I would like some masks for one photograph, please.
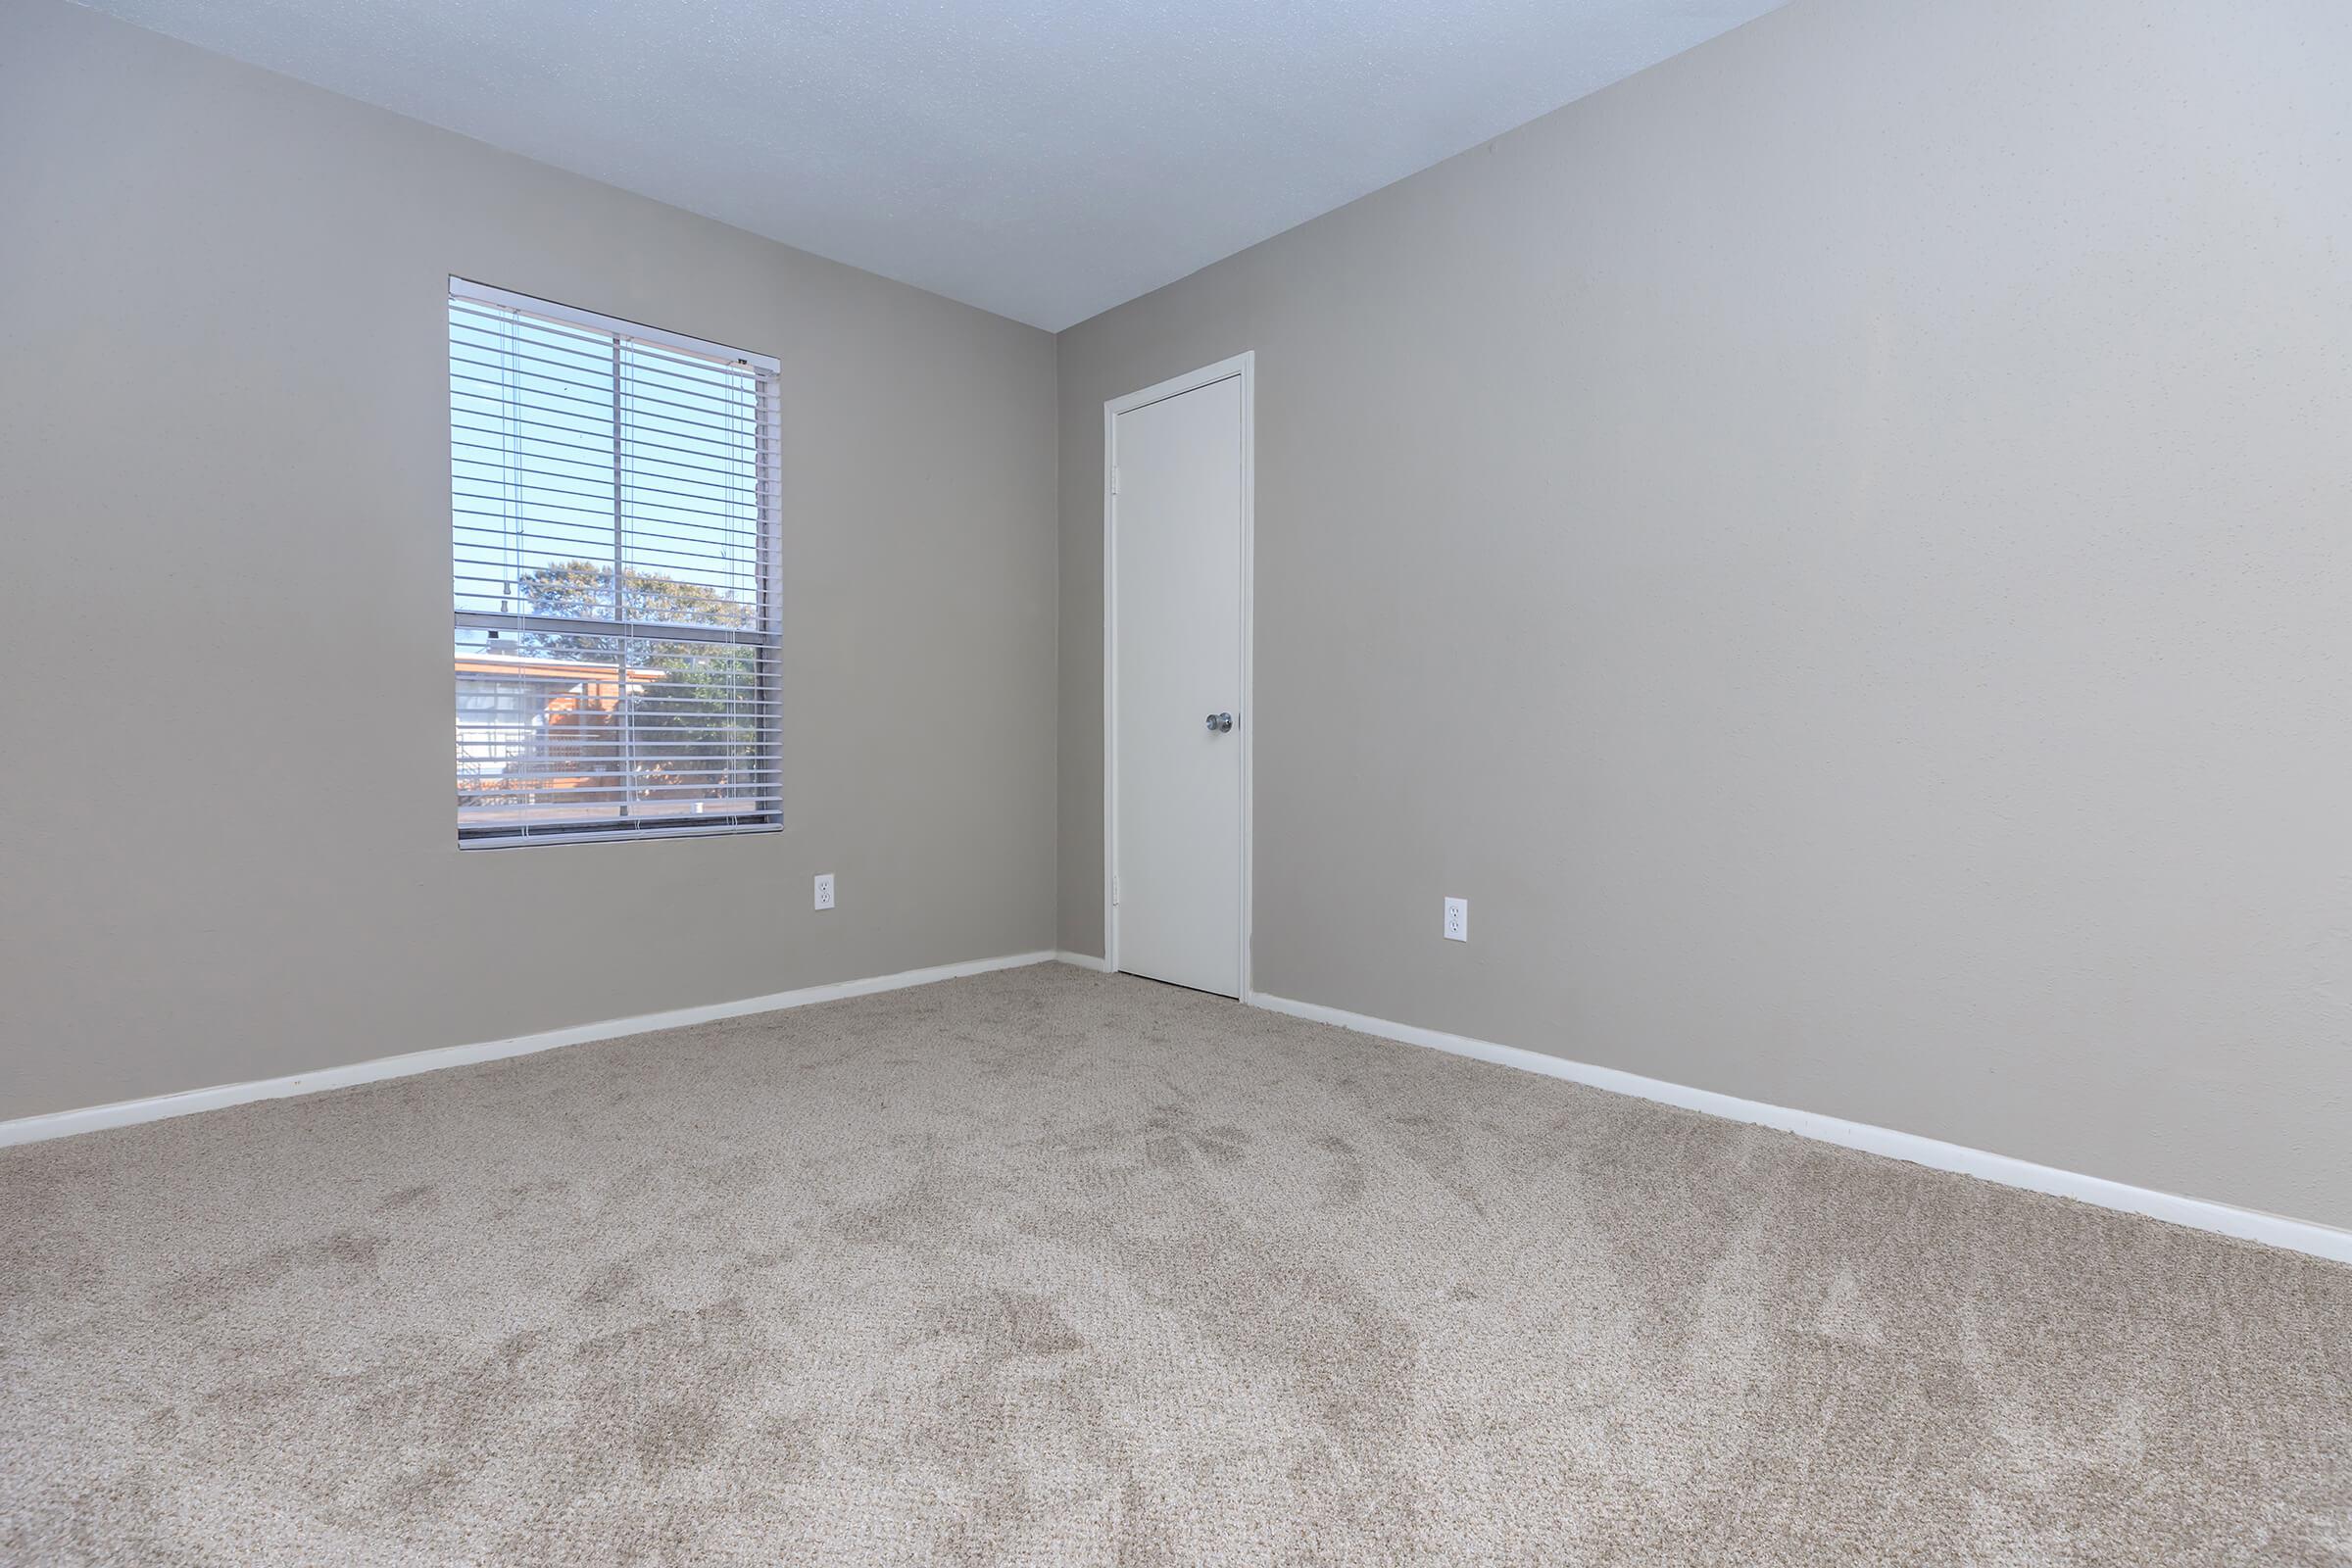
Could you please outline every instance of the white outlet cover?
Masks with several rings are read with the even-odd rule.
[[[1445,903],[1443,933],[1446,939],[1464,942],[1468,940],[1467,899],[1446,898]]]
[[[818,910],[831,909],[835,905],[834,877],[832,873],[817,874],[814,879],[813,907]]]

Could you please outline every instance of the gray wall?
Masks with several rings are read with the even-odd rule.
[[[2215,1200],[2352,1224],[2352,11],[2334,0],[1803,0],[1746,28],[1061,335],[1061,931],[1065,948],[1101,953],[1101,404],[1246,347],[1258,352],[1255,968],[1259,989]],[[1472,944],[1438,937],[1446,894],[1472,900]]]
[[[1053,945],[1055,356],[1052,337],[53,2],[0,4],[0,503],[7,606],[0,632],[0,1118]],[[788,832],[762,837],[458,853],[452,792],[445,277],[451,272],[780,356],[785,442]],[[811,913],[809,875],[839,873],[840,908]]]

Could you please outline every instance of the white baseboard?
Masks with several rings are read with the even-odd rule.
[[[2137,1187],[1924,1137],[1812,1112],[1772,1105],[1513,1047],[1253,992],[1250,1004],[1287,1014],[1734,1120],[1787,1131],[1814,1140],[2009,1186],[2069,1199],[2352,1264],[2352,1231]]]
[[[286,1098],[546,1051],[572,1045],[833,1001],[1053,960],[1056,954],[1040,951],[813,986],[765,996],[576,1025],[524,1036],[429,1050],[271,1079],[212,1087],[125,1102],[29,1116],[0,1123],[0,1148],[134,1124],[270,1099]]]
[[[1734,1120],[1782,1130],[1826,1143],[2352,1264],[2352,1231],[2138,1187],[1886,1128],[1751,1101],[1483,1040],[1254,992],[1246,1001],[1273,1011]],[[1106,959],[1075,953],[1042,951],[955,963],[650,1014],[597,1021],[529,1035],[418,1052],[272,1079],[219,1086],[0,1122],[0,1148],[119,1127],[270,1099],[286,1098],[630,1035],[823,1003],[1049,961],[1107,972]]]

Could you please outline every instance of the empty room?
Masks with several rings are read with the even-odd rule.
[[[2334,0],[1388,0],[1313,5],[830,0],[0,0],[0,1565],[2352,1565],[2352,7]]]

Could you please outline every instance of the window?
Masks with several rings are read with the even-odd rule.
[[[780,823],[779,612],[775,362],[452,278],[449,296],[458,839],[464,847],[775,828]]]

